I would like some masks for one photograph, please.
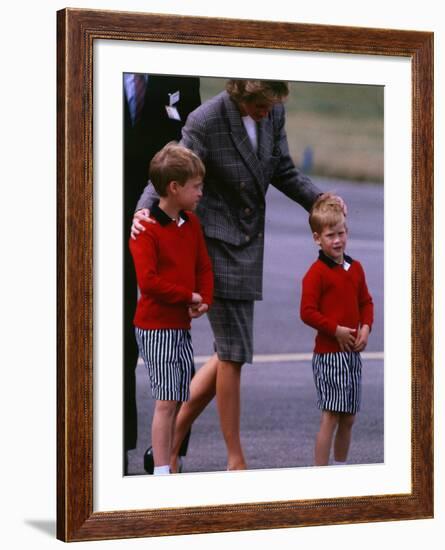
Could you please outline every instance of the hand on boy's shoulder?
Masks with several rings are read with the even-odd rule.
[[[134,214],[131,229],[131,237],[134,241],[139,234],[145,231],[147,227],[151,224],[156,224],[155,218],[150,217],[150,210],[146,208],[138,210]]]

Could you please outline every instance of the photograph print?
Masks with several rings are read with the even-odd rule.
[[[384,193],[383,170],[384,98],[382,86],[296,82],[124,73],[122,90],[124,135],[123,208],[124,306],[123,330],[124,416],[124,475],[158,475],[235,470],[371,464],[384,462]]]

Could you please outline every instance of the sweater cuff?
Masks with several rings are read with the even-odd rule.
[[[338,324],[337,323],[333,321],[329,321],[326,328],[327,328],[327,331],[330,336],[335,336]]]

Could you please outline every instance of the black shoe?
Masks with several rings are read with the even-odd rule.
[[[154,471],[154,463],[153,450],[151,446],[146,450],[143,461],[144,465],[144,470],[145,470],[147,474],[153,475]]]

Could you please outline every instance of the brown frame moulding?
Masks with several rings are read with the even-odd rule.
[[[65,9],[57,12],[58,126],[58,380],[57,430],[58,434],[57,537],[65,541],[74,541],[294,527],[421,518],[431,518],[433,514],[433,328],[432,324],[433,288],[433,33],[425,32],[162,15],[90,10]],[[412,324],[411,356],[412,360],[411,493],[402,494],[254,503],[132,511],[93,512],[93,235],[92,231],[93,205],[92,121],[93,43],[98,39],[261,48],[302,51],[399,56],[412,59]]]

